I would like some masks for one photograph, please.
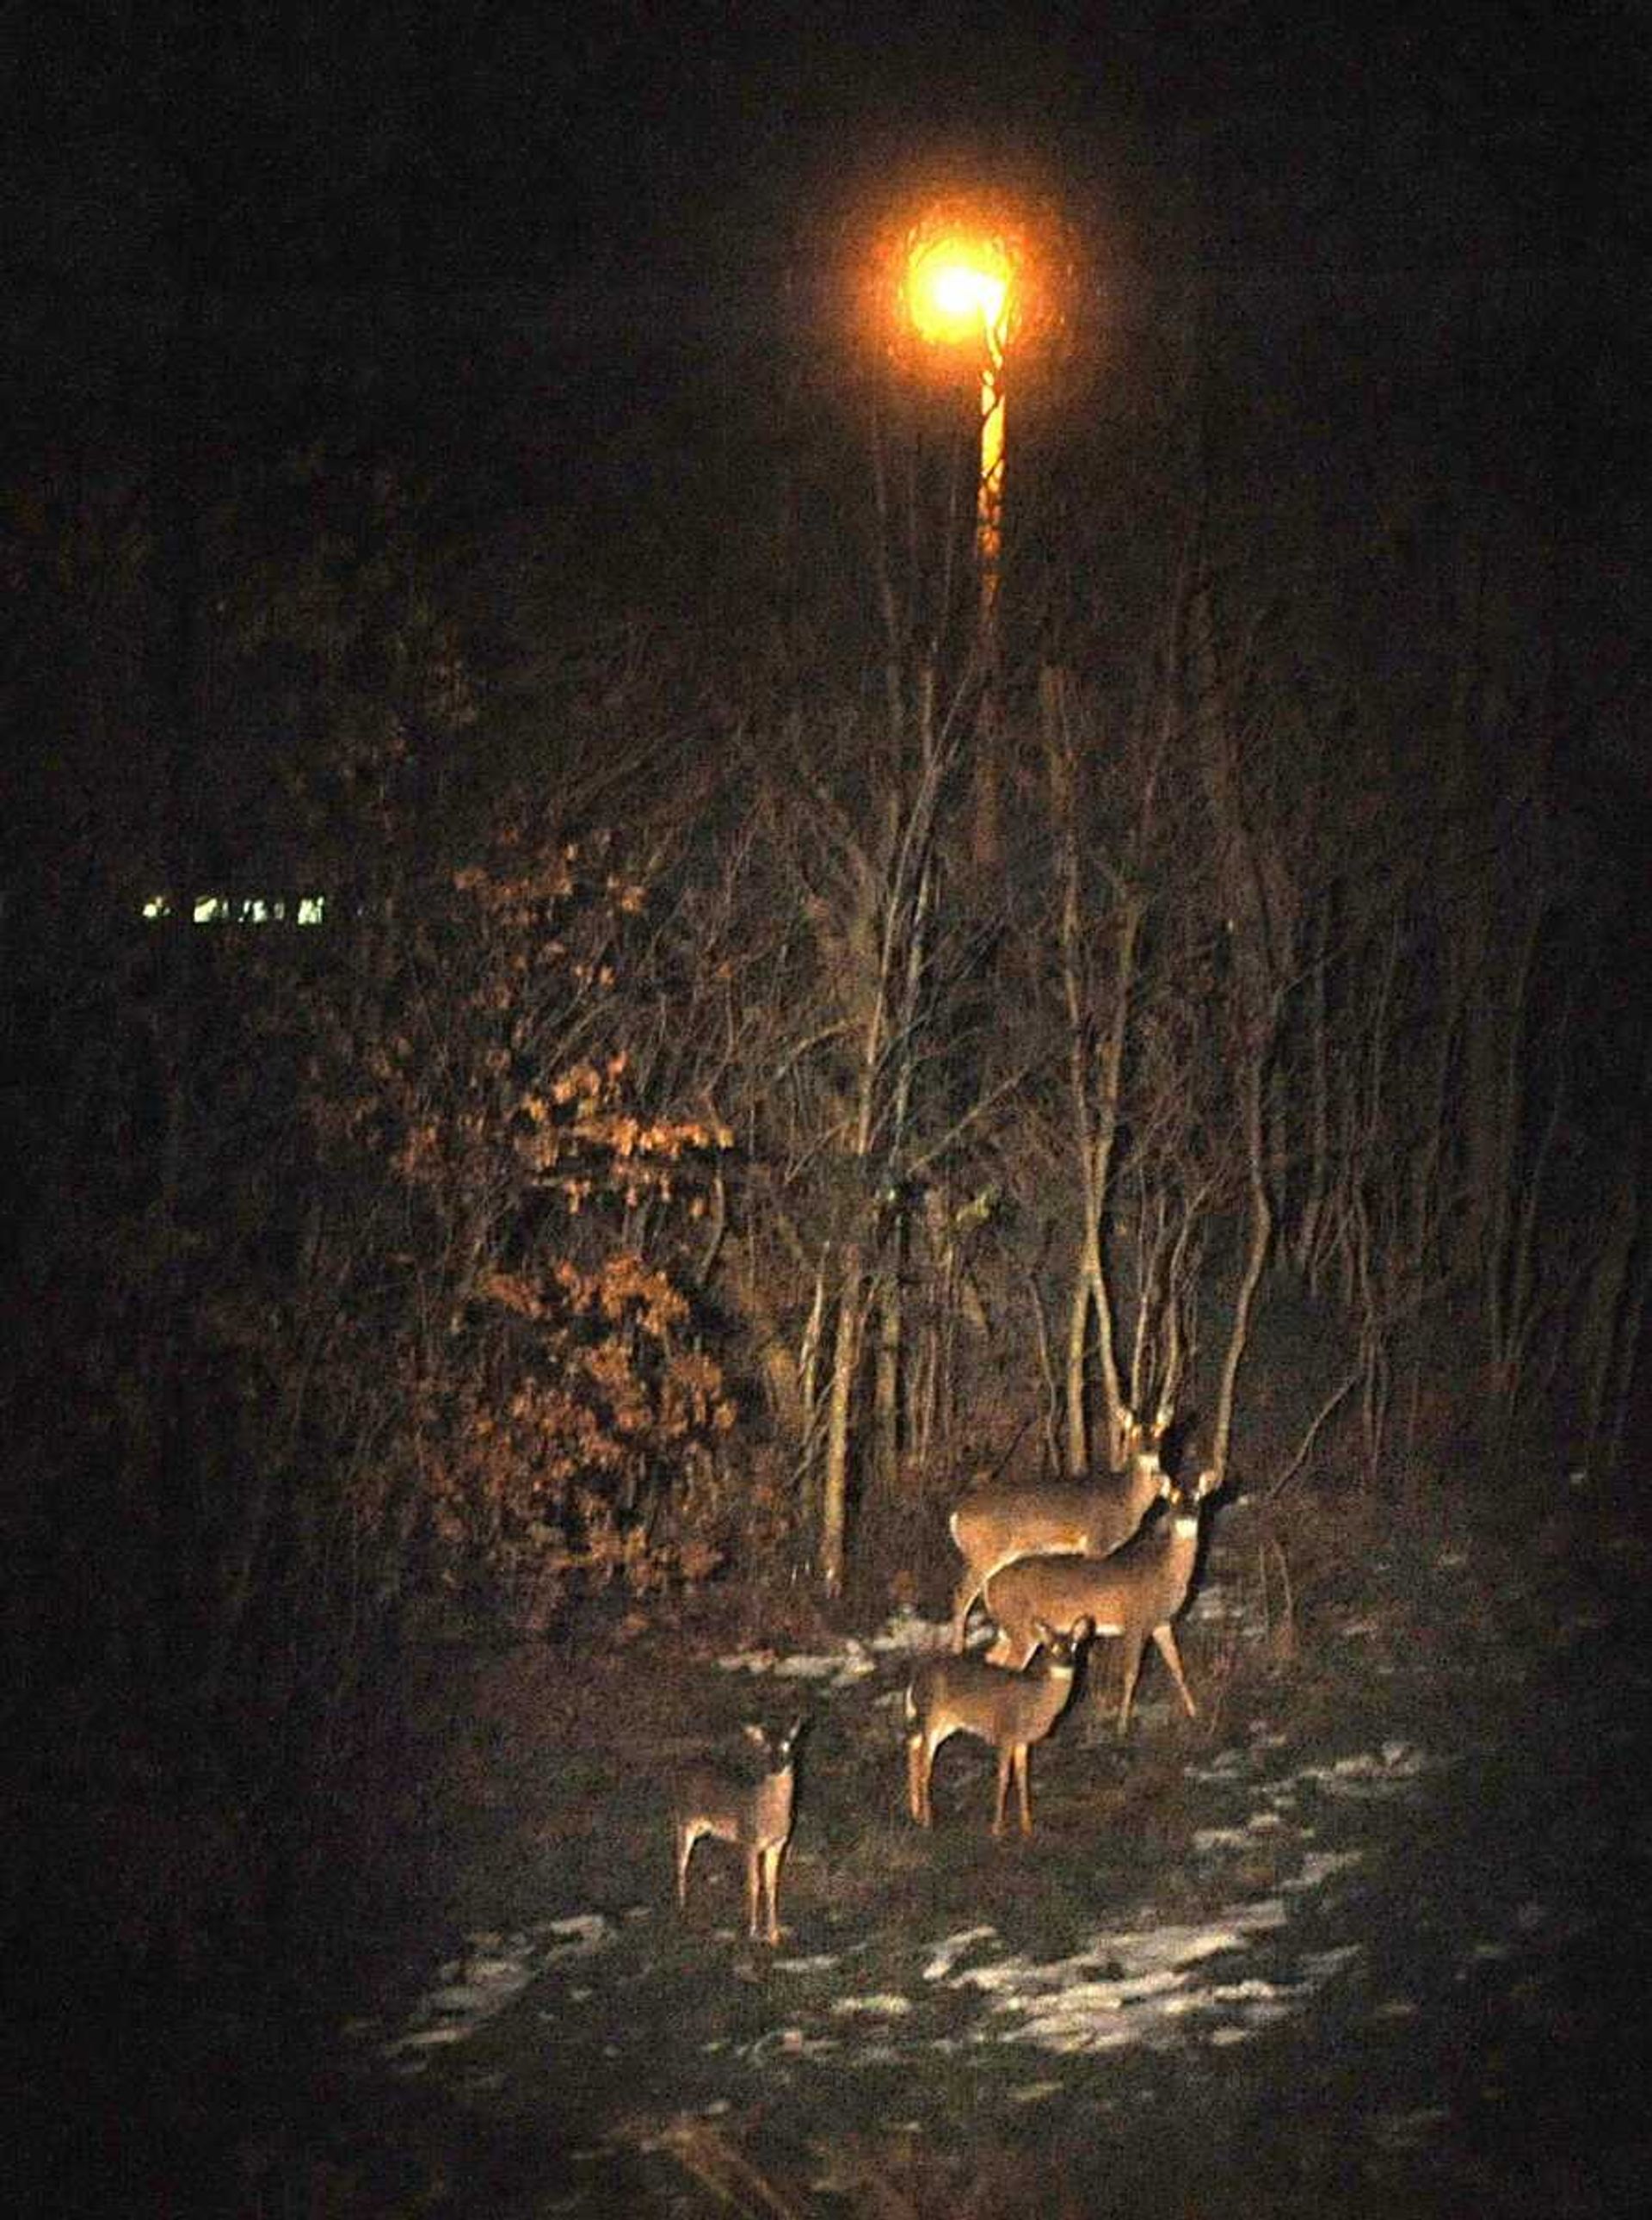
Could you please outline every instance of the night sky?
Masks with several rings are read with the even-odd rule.
[[[9,387],[6,466],[14,476],[66,442],[120,440],[148,404],[157,332],[190,296],[212,302],[218,413],[300,432],[361,415],[438,469],[476,459],[483,510],[567,510],[569,560],[591,569],[599,542],[645,595],[701,554],[649,518],[690,512],[713,544],[739,524],[751,483],[855,372],[845,302],[868,238],[902,201],[963,181],[1058,209],[1080,250],[1069,321],[1092,358],[1069,381],[1069,404],[1094,421],[1125,336],[1164,311],[1166,268],[1198,269],[1237,388],[1312,390],[1326,349],[1345,359],[1301,410],[1333,417],[1351,380],[1375,420],[1425,377],[1456,276],[1517,305],[1530,357],[1484,404],[1476,469],[1521,471],[1539,445],[1553,491],[1633,566],[1644,421],[1647,17],[1630,0],[1556,9],[1523,0],[1350,9],[1295,0],[1124,0],[1108,9],[619,0],[229,6],[171,3],[10,11],[22,53],[0,169]]]

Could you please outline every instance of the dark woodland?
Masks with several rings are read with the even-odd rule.
[[[1300,1502],[1347,1526],[1469,1519],[1522,1552],[1581,1497],[1643,1486],[1652,1182],[1647,450],[1645,23],[1630,6],[1336,9],[1126,4],[1095,22],[920,9],[875,40],[856,9],[172,5],[36,16],[3,163],[7,401],[0,427],[3,1268],[6,1956],[25,1997],[0,2074],[61,2180],[122,2120],[120,2211],[191,2166],[203,2211],[388,2211],[228,2189],[234,2149],[446,1890],[441,1686],[453,1653],[589,1643],[701,1610],[838,1627],[951,1597],[946,1514],[971,1476],[1079,1475],[1118,1461],[1130,1412],[1162,1413],[1182,1471],[1212,1468],[1291,1553]],[[975,372],[901,336],[887,282],[891,229],[927,194],[985,194],[1026,215],[1041,309],[1010,356],[1001,589],[985,622],[974,552]]]

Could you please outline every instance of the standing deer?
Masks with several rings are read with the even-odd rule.
[[[954,1542],[964,1561],[964,1572],[954,1595],[951,1646],[962,1654],[969,1609],[996,1571],[1018,1559],[1068,1550],[1100,1558],[1121,1546],[1136,1532],[1150,1505],[1169,1484],[1158,1455],[1171,1413],[1163,1406],[1151,1425],[1125,1412],[1125,1463],[1121,1472],[1085,1481],[1020,1486],[997,1484],[974,1492],[956,1506],[949,1523]]]
[[[1013,1674],[1002,1671],[978,1657],[934,1656],[918,1665],[906,1695],[908,1802],[912,1818],[926,1828],[933,1824],[930,1791],[935,1752],[955,1732],[966,1731],[992,1744],[999,1757],[993,1835],[1002,1833],[1008,1784],[1013,1772],[1018,1786],[1020,1832],[1032,1832],[1028,1775],[1028,1749],[1048,1735],[1067,1703],[1072,1689],[1077,1649],[1090,1631],[1082,1618],[1063,1634],[1040,1619],[1029,1648],[1043,1646],[1040,1661]]]
[[[745,1855],[748,1933],[751,1940],[777,1945],[780,1937],[776,1901],[781,1868],[792,1830],[795,1781],[794,1749],[805,1722],[800,1718],[782,1731],[750,1722],[742,1730],[758,1755],[756,1766],[710,1758],[684,1767],[675,1778],[672,1798],[678,1905],[686,1908],[689,1865],[696,1842],[706,1835],[737,1846]]]
[[[1191,1487],[1166,1480],[1167,1515],[1108,1556],[1057,1555],[1025,1557],[993,1575],[986,1587],[985,1606],[1000,1630],[987,1659],[994,1667],[1020,1668],[1036,1648],[1044,1623],[1088,1617],[1096,1636],[1120,1637],[1123,1681],[1117,1731],[1125,1736],[1145,1646],[1150,1635],[1170,1671],[1189,1717],[1198,1716],[1179,1655],[1172,1623],[1186,1600],[1197,1556],[1201,1505],[1219,1483],[1216,1472],[1206,1469]]]

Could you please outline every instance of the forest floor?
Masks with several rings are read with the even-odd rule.
[[[1181,1645],[1202,1715],[1188,1721],[1151,1651],[1128,1746],[1081,1699],[1035,1758],[1035,1835],[990,1842],[990,1753],[955,1740],[937,1760],[935,1832],[905,1818],[899,1704],[913,1653],[942,1631],[919,1618],[788,1643],[714,1607],[590,1624],[572,1642],[453,1657],[450,1716],[474,1790],[453,1848],[453,1924],[381,2014],[350,2028],[323,2136],[242,2153],[249,2211],[542,2217],[542,2213],[984,2213],[999,2209],[1172,2213],[1612,2213],[1636,2207],[1652,2157],[1652,2117],[1641,2098],[1648,1927],[1648,1549],[1605,1505],[1570,1500],[1521,1551],[1430,1515],[1382,1531],[1350,1506],[1287,1549],[1290,1608],[1252,1506],[1219,1511]],[[777,1950],[745,1942],[736,1854],[701,1844],[685,1919],[674,1908],[664,1780],[675,1762],[749,1718],[809,1714]]]
[[[1652,1558],[1640,1536],[1580,1491],[1517,1550],[1437,1507],[1382,1526],[1368,1506],[1219,1506],[1181,1645],[1201,1712],[1188,1721],[1150,1649],[1130,1741],[1120,1746],[1084,1691],[1033,1762],[1034,1836],[990,1839],[991,1754],[960,1739],[938,1755],[932,1834],[906,1817],[899,1703],[913,1655],[944,1631],[922,1618],[779,1630],[713,1596],[648,1617],[595,1614],[559,1642],[453,1652],[442,1677],[458,1819],[447,1838],[452,1919],[388,1982],[378,2009],[341,2030],[320,2114],[247,2142],[237,2161],[246,2214],[440,2215],[477,2220],[567,2213],[963,2216],[994,2212],[1605,2215],[1638,2208],[1652,2157],[1652,2117],[1642,2099],[1652,1826],[1645,1790]],[[675,1908],[664,1783],[672,1764],[755,1717],[778,1719],[808,1713],[778,1950],[745,1940],[739,1858],[721,1844],[700,1846],[686,1918]],[[1284,1535],[1287,1599],[1268,1530]]]

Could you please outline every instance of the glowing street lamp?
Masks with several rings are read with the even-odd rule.
[[[1006,416],[1003,368],[1015,300],[1017,262],[1013,250],[1001,236],[960,224],[942,222],[914,231],[908,246],[904,293],[912,323],[921,339],[936,345],[976,348],[981,357],[981,440],[975,540],[982,638],[990,644],[994,630],[1001,559]]]

